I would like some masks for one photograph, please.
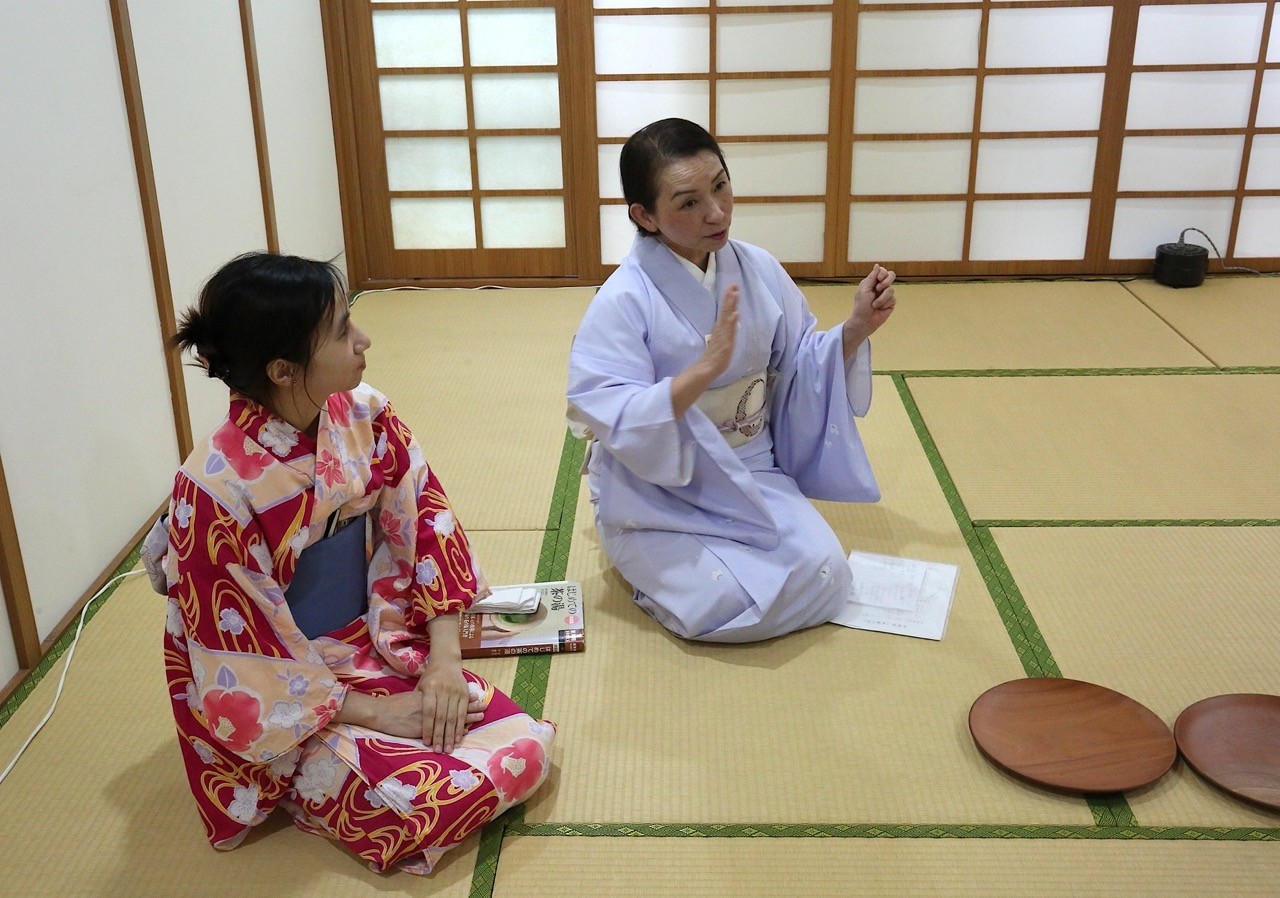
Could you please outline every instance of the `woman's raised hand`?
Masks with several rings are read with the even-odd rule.
[[[681,418],[716,378],[723,374],[731,362],[736,342],[736,331],[739,320],[738,306],[740,291],[738,284],[732,284],[725,290],[717,317],[711,333],[706,339],[706,348],[701,356],[691,365],[672,379],[671,386],[673,413],[676,418]]]
[[[856,352],[857,348],[889,318],[896,304],[894,285],[896,273],[877,264],[868,275],[860,282],[855,295],[852,311],[843,328],[844,355],[847,360]]]

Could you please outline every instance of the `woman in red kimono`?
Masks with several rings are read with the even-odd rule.
[[[211,843],[230,849],[279,805],[286,808],[300,828],[340,840],[380,872],[395,867],[427,874],[441,854],[536,789],[545,778],[555,727],[526,715],[507,697],[461,666],[457,615],[489,590],[461,527],[416,442],[384,396],[361,381],[369,339],[350,318],[341,274],[330,264],[274,254],[248,254],[227,264],[213,276],[180,326],[174,344],[195,351],[206,370],[231,388],[229,416],[189,457],[177,474],[166,527],[148,549],[169,598],[164,650],[168,684],[188,778]]]

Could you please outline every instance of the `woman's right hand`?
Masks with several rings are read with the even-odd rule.
[[[369,696],[352,690],[347,693],[342,706],[335,718],[335,722],[360,726],[386,734],[410,738],[421,738],[426,697],[417,689],[402,693],[383,696]],[[466,723],[468,727],[480,722],[483,718],[487,706],[477,692],[470,692],[467,708]]]
[[[697,400],[713,381],[726,371],[731,361],[736,343],[736,329],[739,321],[738,306],[740,288],[736,283],[726,289],[722,299],[719,312],[711,333],[707,338],[706,348],[698,360],[674,377],[671,385],[674,417],[680,418]]]

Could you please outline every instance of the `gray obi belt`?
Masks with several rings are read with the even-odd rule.
[[[299,629],[310,640],[344,627],[365,614],[368,608],[368,593],[366,547],[366,516],[362,515],[346,522],[341,528],[306,548],[299,556],[294,576],[285,593],[286,602]],[[328,524],[331,529],[336,519],[336,511]]]

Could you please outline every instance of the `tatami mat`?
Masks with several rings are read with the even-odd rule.
[[[955,898],[1126,896],[1205,898],[1209,896],[1274,896],[1280,873],[1280,854],[1275,845],[1192,842],[1114,842],[917,839],[785,839],[581,838],[515,838],[504,849],[494,898],[558,898],[565,895],[652,898],[659,896],[726,898],[793,896],[899,896]]]
[[[1280,276],[1211,276],[1200,287],[1176,289],[1145,280],[1125,284],[1130,291],[1181,334],[1201,352],[1220,366],[1276,366],[1280,364]]]
[[[1280,519],[1280,494],[1276,478],[1280,458],[1280,375],[1171,375],[1062,377],[912,378],[911,390],[972,519]]]
[[[832,898],[881,895],[994,898],[1112,895],[1203,898],[1207,895],[1273,895],[1280,876],[1280,852],[1266,844],[1093,842],[927,839],[711,839],[647,838],[591,839],[516,838],[504,850],[495,898],[551,898],[560,895],[610,895],[614,898],[651,898],[655,895],[698,895],[702,898],[775,898],[779,895],[828,895]]]
[[[564,393],[570,343],[595,288],[560,289],[400,291],[362,294],[352,314],[373,339],[366,379],[389,396],[400,415],[409,423],[466,527],[473,529],[543,529],[564,433]]]
[[[1280,627],[1277,564],[1280,559],[1280,528],[1185,527],[1103,528],[993,528],[995,540],[1063,675],[1105,685],[1142,702],[1171,726],[1183,709],[1201,699],[1225,693],[1253,692],[1280,694]],[[1268,813],[1213,790],[1180,762],[1176,774],[1127,799],[1142,825],[1280,826],[1280,812]]]
[[[1213,367],[1208,360],[1117,282],[1063,282],[1047,283],[1007,282],[991,283],[903,284],[897,287],[897,306],[889,322],[872,338],[874,365],[881,370],[1113,368],[1146,367]],[[833,326],[848,316],[854,286],[803,285],[815,315],[824,326]]]
[[[544,712],[562,726],[557,781],[529,806],[528,822],[832,822],[972,824],[1004,822],[1089,824],[1093,819],[1084,800],[1006,787],[1003,776],[980,758],[967,732],[967,711],[974,698],[993,684],[1021,675],[1022,668],[889,378],[880,378],[864,432],[885,498],[879,506],[826,506],[846,547],[902,554],[960,565],[959,586],[943,643],[847,629],[833,624],[759,645],[721,646],[683,642],[669,635],[631,603],[630,590],[603,558],[583,487],[567,575],[582,582],[588,601],[588,652],[555,659]]]

